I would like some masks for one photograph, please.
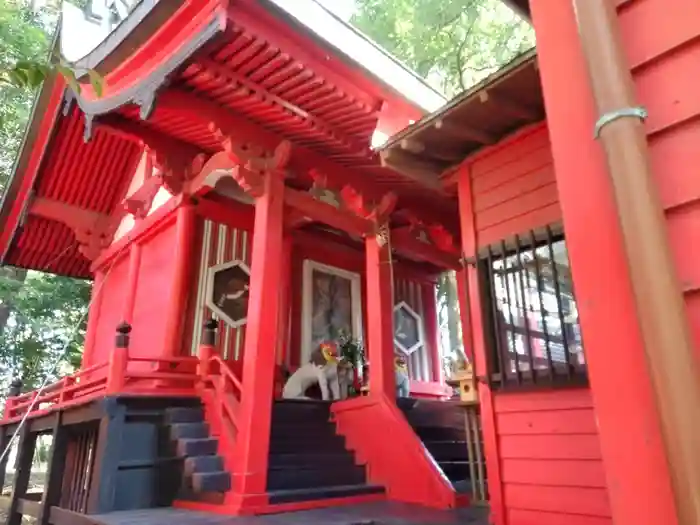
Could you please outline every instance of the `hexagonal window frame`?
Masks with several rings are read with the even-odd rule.
[[[394,344],[401,352],[407,356],[411,355],[425,345],[423,321],[422,317],[407,303],[403,300],[394,306],[393,313],[394,316],[401,309],[416,321],[418,336],[418,341],[408,349],[397,339],[394,326]]]
[[[213,297],[215,278],[218,273],[235,267],[239,268],[250,277],[250,269],[244,261],[237,259],[210,267],[207,271],[207,284],[205,302],[206,306],[228,325],[234,329],[247,324],[247,315],[237,321],[233,319],[217,305]],[[249,291],[250,289],[250,281],[249,283]]]

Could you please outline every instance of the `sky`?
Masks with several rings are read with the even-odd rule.
[[[319,3],[342,19],[348,21],[355,12],[355,0],[315,0]]]

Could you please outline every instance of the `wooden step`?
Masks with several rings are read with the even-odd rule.
[[[442,461],[437,463],[451,482],[468,479],[470,477],[469,466],[469,461]]]
[[[166,409],[166,420],[169,424],[201,422],[204,421],[204,411],[202,407],[170,407]]]
[[[423,443],[436,461],[464,460],[465,462],[468,458],[467,441],[424,441]]]
[[[308,421],[300,420],[293,420],[273,421],[271,428],[271,435],[273,438],[294,436],[313,436],[326,437],[336,435],[335,425],[323,419],[312,419]]]
[[[330,453],[340,453],[345,450],[345,437],[334,434],[325,437],[296,436],[277,436],[272,438],[270,442],[270,454],[311,453],[327,454]]]
[[[171,435],[172,439],[193,439],[206,438],[210,436],[209,424],[203,422],[188,422],[184,423],[175,423],[170,425]]]
[[[413,426],[414,430],[419,437],[424,441],[466,441],[466,434],[464,429],[456,429],[448,427],[434,426]]]
[[[273,412],[272,419],[275,424],[284,421],[300,422],[301,421],[307,422],[313,420],[317,420],[328,421],[330,417],[330,402],[326,402],[313,400],[276,400],[273,405]]]
[[[304,453],[270,454],[269,463],[270,468],[295,467],[312,467],[325,466],[328,468],[342,468],[348,466],[352,466],[356,464],[353,454],[346,450],[335,453],[313,453],[315,452]]]
[[[224,467],[223,458],[217,455],[206,455],[202,456],[186,457],[184,464],[184,471],[185,475],[191,475],[195,473],[223,471]]]
[[[213,455],[217,454],[218,446],[218,439],[208,437],[206,438],[182,439],[177,440],[177,450],[179,455],[184,457],[197,456]]]
[[[267,487],[268,491],[302,489],[362,484],[366,482],[364,467],[354,465],[349,467],[339,468],[328,468],[324,467],[316,468],[285,468],[269,469],[268,474]]]
[[[285,490],[280,490],[267,493],[270,504],[277,504],[319,500],[357,496],[361,495],[384,494],[384,488],[376,485],[358,484],[359,485],[336,486],[311,489]]]
[[[231,477],[229,473],[224,471],[219,471],[217,472],[197,472],[192,475],[192,488],[197,493],[205,493],[214,492],[223,493],[229,491],[231,488]]]

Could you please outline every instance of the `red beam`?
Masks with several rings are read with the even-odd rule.
[[[255,143],[272,152],[280,143],[280,135],[267,130],[247,119],[238,115],[218,104],[182,90],[171,89],[159,95],[155,113],[155,121],[160,111],[176,112],[189,119],[208,125],[212,123],[226,132],[227,135],[242,143]],[[375,185],[371,174],[355,169],[345,167],[304,146],[294,144],[289,166],[298,172],[307,173],[316,170],[327,176],[334,186],[341,187],[348,184],[372,200],[380,201],[386,192]],[[401,206],[409,208],[425,223],[441,223],[449,226],[450,230],[456,231],[456,211],[451,202],[446,200],[440,204],[440,209],[427,204],[424,198],[409,198],[403,197],[400,202]]]
[[[421,241],[415,238],[410,230],[404,227],[400,229],[396,229],[391,232],[391,240],[392,248],[402,255],[421,261],[430,263],[442,268],[453,269],[457,270],[461,268],[460,260],[458,256],[447,253],[430,244]]]
[[[351,235],[363,237],[370,233],[373,229],[373,223],[350,212],[338,209],[331,205],[318,200],[309,194],[304,192],[287,188],[285,192],[284,200],[286,205],[298,211],[316,221],[321,222],[330,226],[341,230]]]
[[[248,231],[252,231],[254,226],[254,207],[226,198],[219,198],[214,194],[210,194],[205,198],[197,199],[194,204],[195,210],[199,215],[207,219],[233,227]]]
[[[29,214],[61,222],[72,228],[79,227],[86,229],[94,228],[109,221],[110,217],[106,215],[74,206],[52,199],[42,197],[34,199],[30,207]]]

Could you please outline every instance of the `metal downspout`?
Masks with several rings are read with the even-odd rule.
[[[666,233],[666,220],[650,165],[648,146],[643,120],[646,112],[635,104],[633,79],[624,55],[614,3],[609,0],[573,0],[582,44],[600,117],[595,132],[605,151],[609,174],[612,181],[634,290],[636,307],[644,341],[647,364],[660,413],[662,429],[671,474],[679,525],[700,525],[700,373],[694,351],[683,298]]]

